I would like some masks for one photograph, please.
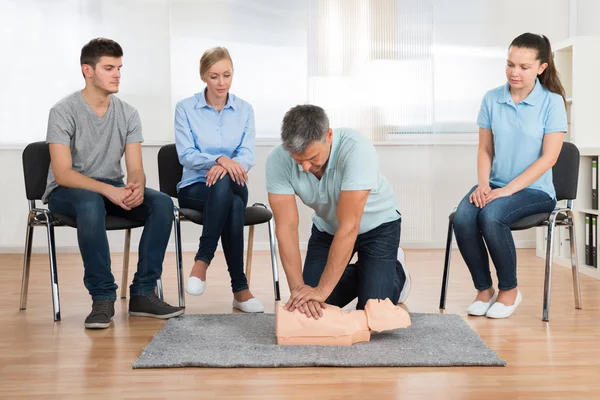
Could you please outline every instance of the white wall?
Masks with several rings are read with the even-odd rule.
[[[409,248],[442,248],[445,244],[448,213],[476,181],[476,145],[443,145],[439,146],[417,145],[377,146],[382,172],[391,182],[399,199],[403,217],[401,244]],[[2,192],[0,199],[0,252],[23,252],[27,211],[22,171],[21,148],[0,150],[0,171],[10,171],[0,175],[0,185]],[[272,145],[258,145],[257,150],[258,165],[250,171],[250,202],[267,202],[265,179],[265,159]],[[150,146],[143,149],[144,163],[149,187],[158,188],[158,176],[156,160],[158,147]],[[58,251],[77,252],[76,231],[69,228],[58,228],[56,232]],[[185,223],[181,226],[185,251],[195,251],[202,228],[190,223]],[[300,236],[301,244],[304,248],[310,232],[312,212],[300,203],[299,208],[301,213]],[[265,225],[256,229],[255,249],[268,249],[268,233]],[[515,233],[519,246],[534,247],[535,237],[533,231]],[[109,239],[112,251],[122,251],[123,234],[119,232],[109,232]],[[37,227],[34,239],[35,251],[46,251],[45,231]],[[141,231],[137,229],[132,236],[132,246],[137,245]],[[170,249],[174,250],[172,234]]]
[[[476,118],[484,92],[505,82],[504,68],[507,48],[512,40],[519,35],[526,32],[545,34],[552,43],[567,39],[569,35],[569,0],[450,0],[436,0],[434,8],[434,108],[436,132],[477,132]]]
[[[134,105],[139,111],[144,127],[144,136],[147,141],[155,141],[170,137],[173,130],[173,120],[171,106],[170,69],[169,0],[71,0],[50,1],[42,0],[0,0],[0,52],[4,61],[0,63],[0,76],[7,77],[0,92],[0,145],[22,144],[45,138],[49,109],[63,97],[81,88],[84,83],[79,62],[80,52],[83,45],[93,38],[106,37],[116,40],[124,50],[120,98]]]
[[[0,0],[0,53],[10,55],[10,62],[0,63],[0,76],[7,77],[0,92],[0,145],[22,144],[44,139],[49,108],[61,98],[79,88],[83,82],[78,61],[81,46],[93,37],[104,36],[119,41],[124,51],[120,97],[140,110],[146,142],[162,143],[173,141],[173,103],[202,89],[197,70],[200,56],[207,47],[224,44],[230,48],[236,69],[232,92],[253,104],[256,112],[257,135],[275,137],[284,111],[308,99],[307,64],[307,30],[308,0],[232,0],[222,1],[200,0]],[[503,69],[506,48],[511,39],[525,31],[544,33],[554,42],[568,37],[570,4],[577,0],[431,0],[434,55],[433,76],[435,132],[476,132],[475,121],[481,98],[486,90],[504,82]],[[394,75],[402,74],[402,69],[388,63],[386,69],[372,69],[364,80],[367,96],[372,92],[370,104],[418,101],[424,88],[403,84],[400,89],[391,90]],[[582,33],[598,29],[594,20],[599,8],[595,0],[580,1],[582,9],[579,13]],[[418,69],[405,72],[410,78],[426,72]],[[334,11],[340,3],[332,2]]]
[[[589,35],[600,36],[600,1],[596,0],[573,0],[576,4],[576,28],[575,35],[580,36],[587,36]]]
[[[0,96],[0,188],[0,252],[22,252],[27,208],[24,192],[21,159],[22,146],[12,144],[44,139],[48,108],[63,96],[80,87],[77,81],[81,82],[77,61],[82,37],[112,36],[123,44],[126,55],[121,97],[140,109],[147,140],[163,135],[172,136],[172,95],[188,96],[198,89],[191,81],[169,79],[175,73],[182,73],[183,50],[189,46],[191,67],[208,44],[185,40],[198,38],[191,20],[185,18],[185,11],[198,16],[208,10],[197,5],[210,3],[204,0],[134,0],[118,1],[66,0],[49,4],[42,0],[12,1],[0,0],[0,32],[4,34],[0,42],[0,50],[15,56],[12,63],[0,63],[0,73],[11,78],[7,82],[10,95]],[[518,34],[528,31],[547,34],[553,43],[567,38],[570,30],[580,34],[600,34],[600,2],[593,0],[452,0],[434,0],[435,82],[435,118],[438,123],[437,131],[472,130],[481,98],[487,89],[503,82],[504,53],[510,41]],[[421,145],[377,145],[383,172],[392,183],[400,200],[403,216],[402,244],[408,247],[443,247],[445,243],[447,213],[476,181],[475,158],[476,147],[472,138],[467,145],[447,140],[451,145],[436,145],[432,137],[416,138]],[[258,165],[251,171],[250,201],[265,201],[264,162],[271,145],[259,144],[257,148]],[[43,54],[45,68],[39,68],[39,60],[30,59],[44,39],[60,43],[60,53],[73,54],[75,61]],[[302,45],[300,25],[288,26],[290,41],[277,42],[277,35],[273,36],[271,45],[295,54]],[[157,147],[148,146],[143,149],[149,187],[158,187],[156,160]],[[267,0],[253,1],[247,5],[256,11],[254,22],[283,8],[301,5],[300,0],[273,8]],[[63,228],[57,231],[58,251],[78,251],[74,229]],[[186,222],[183,227],[184,247],[188,250],[196,249],[200,228]],[[301,205],[301,242],[307,242],[311,213]],[[279,126],[282,115],[278,112],[264,112],[260,118],[270,128]],[[239,41],[259,47],[264,31],[252,28],[253,36],[244,35]],[[518,232],[516,236],[518,245],[534,247],[534,232]],[[257,229],[256,248],[268,248],[266,229]],[[122,250],[122,233],[109,233],[113,251]],[[236,79],[247,81],[256,70],[241,66]],[[37,232],[34,241],[37,250],[45,249],[45,233]],[[174,13],[174,20],[181,22],[171,34],[167,9]],[[26,83],[44,91],[36,94],[21,90]],[[287,87],[288,83],[279,76],[272,85]],[[76,16],[61,11],[70,7],[80,11]],[[252,93],[257,96],[270,96],[268,84],[264,93]],[[234,40],[235,31],[219,38]],[[572,3],[577,11],[576,19],[570,12]],[[241,81],[235,85],[243,92],[245,84]],[[576,29],[569,25],[570,18],[576,22]],[[180,83],[189,83],[189,93]],[[227,17],[227,12],[210,16]],[[132,16],[132,9],[144,11]],[[18,3],[23,8],[14,15]],[[232,7],[239,3],[231,0],[228,5]],[[294,93],[300,90],[295,80]],[[286,19],[295,14],[286,11]],[[246,93],[236,93],[251,100]],[[221,8],[215,3],[210,10]],[[133,243],[140,237],[136,231]],[[126,18],[129,24],[120,24]],[[268,13],[260,12],[265,6]]]

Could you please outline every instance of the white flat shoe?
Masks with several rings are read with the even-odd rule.
[[[411,287],[411,278],[406,265],[405,255],[403,249],[400,247],[397,254],[397,259],[400,263],[404,272],[406,279],[403,287],[400,294],[398,302],[400,304],[405,302],[408,297],[410,293]]]
[[[490,318],[498,319],[510,317],[514,311],[521,302],[522,300],[522,296],[519,289],[517,295],[514,305],[508,306],[501,303],[497,302],[487,311],[486,316]]]
[[[187,281],[185,290],[188,294],[196,296],[199,296],[203,294],[205,290],[206,284],[206,282],[197,277],[192,276],[187,278]]]
[[[520,289],[517,292],[517,297],[514,302],[516,303],[511,306],[505,306],[504,304],[496,302],[485,314],[486,317],[491,318],[507,318],[511,316],[523,299]]]
[[[256,298],[252,298],[244,302],[238,302],[234,297],[232,304],[233,308],[235,308],[247,313],[260,313],[264,312],[264,305]]]
[[[489,302],[477,301],[473,302],[467,309],[467,314],[474,316],[485,316],[491,306],[492,307],[496,300],[499,292],[495,292]]]

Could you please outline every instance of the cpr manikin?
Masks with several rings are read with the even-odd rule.
[[[276,328],[277,344],[282,345],[314,345],[337,346],[349,346],[358,342],[369,342],[371,331],[381,332],[382,331],[408,327],[411,323],[409,315],[403,308],[396,306],[388,299],[383,300],[369,299],[364,310],[358,310],[346,311],[336,306],[328,305],[322,310],[323,316],[318,319],[309,318],[297,309],[291,312],[284,309],[284,304],[278,303],[276,309]]]

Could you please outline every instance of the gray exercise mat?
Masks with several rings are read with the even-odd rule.
[[[275,314],[236,314],[210,314],[186,315],[169,320],[162,329],[143,350],[138,360],[133,364],[133,368],[210,367],[327,367],[406,367],[479,366],[503,366],[507,363],[498,357],[458,315],[410,313],[412,324],[409,328],[379,333],[372,333],[370,342],[358,343],[348,347],[339,346],[277,346],[275,334]]]

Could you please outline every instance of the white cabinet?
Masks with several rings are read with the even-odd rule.
[[[554,60],[567,97],[568,132],[564,139],[574,143],[580,150],[580,162],[577,198],[574,202],[576,234],[578,258],[580,271],[587,275],[600,279],[600,269],[585,265],[585,214],[599,215],[598,209],[592,209],[591,189],[592,183],[592,157],[600,155],[600,79],[598,75],[600,71],[600,36],[573,37],[563,42],[553,44]],[[554,247],[554,263],[571,268],[568,236],[559,231],[565,227],[557,227],[554,240],[559,242]],[[545,239],[547,228],[537,228],[536,243],[536,255],[545,258]]]

